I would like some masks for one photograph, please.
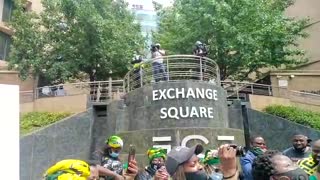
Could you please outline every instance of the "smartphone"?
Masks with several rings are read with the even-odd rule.
[[[134,145],[130,145],[129,149],[128,158],[128,166],[129,168],[129,163],[133,160],[135,160],[135,149]],[[129,175],[131,173],[128,167],[127,172]]]
[[[164,172],[162,171],[166,170],[165,166],[162,166],[159,168],[158,169],[159,172]]]

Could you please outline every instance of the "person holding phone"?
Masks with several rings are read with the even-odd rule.
[[[120,161],[119,156],[122,150],[123,146],[123,140],[118,136],[112,135],[114,136],[109,137],[105,142],[106,144],[103,150],[102,155],[100,158],[100,162],[103,167],[112,171],[119,175],[123,176],[123,163]],[[105,180],[111,180],[115,179],[115,177],[105,176]]]
[[[145,169],[144,170],[139,172],[136,178],[136,180],[165,180],[169,179],[169,175],[166,170],[165,166],[166,154],[166,150],[161,148],[151,148],[149,149],[148,149],[147,153],[149,161],[149,165],[145,167]]]

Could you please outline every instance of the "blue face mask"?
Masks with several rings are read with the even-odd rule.
[[[111,152],[109,155],[114,158],[117,158],[119,155],[119,153]]]

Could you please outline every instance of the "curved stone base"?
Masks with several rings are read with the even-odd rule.
[[[123,111],[124,116],[117,119],[117,131],[127,130],[132,131],[132,130],[149,129],[161,128],[182,127],[213,127],[228,128],[228,116],[225,90],[222,87],[206,82],[187,81],[169,82],[161,82],[146,86],[140,88],[130,92],[125,96]],[[109,111],[111,116],[119,116],[119,111],[115,110]]]
[[[231,143],[238,144],[244,146],[245,144],[243,131],[238,129],[224,128],[213,128],[205,127],[201,128],[167,128],[144,130],[122,132],[117,134],[124,140],[124,147],[122,155],[122,160],[126,161],[128,149],[130,144],[135,145],[136,149],[136,155],[139,162],[140,167],[146,165],[148,162],[146,154],[147,149],[154,146],[164,145],[164,147],[172,147],[180,145],[192,135],[198,135],[198,137],[202,137],[207,138],[208,142],[198,139],[192,139],[186,142],[186,146],[190,147],[195,144],[200,143],[204,146],[205,149],[216,149],[219,145],[227,143]],[[218,136],[220,138],[229,138],[234,137],[234,140],[218,140]],[[167,140],[170,138],[172,140]]]

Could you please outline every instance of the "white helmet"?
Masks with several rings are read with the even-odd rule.
[[[196,45],[201,45],[203,43],[200,41],[196,41]]]

